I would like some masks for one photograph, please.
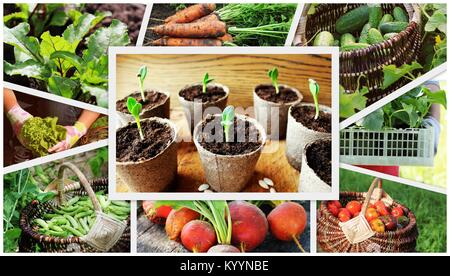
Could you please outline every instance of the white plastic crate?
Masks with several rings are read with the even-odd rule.
[[[393,129],[378,131],[373,131],[355,127],[346,129],[340,131],[340,162],[355,165],[381,165],[404,166],[433,166],[434,158],[434,128],[430,127],[417,129]]]

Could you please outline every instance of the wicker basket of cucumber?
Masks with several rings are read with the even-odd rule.
[[[353,93],[360,87],[365,86],[369,89],[369,93],[365,95],[368,99],[367,103],[370,104],[384,97],[405,84],[407,80],[403,78],[392,85],[383,89],[383,67],[392,64],[398,66],[411,63],[416,60],[420,52],[422,32],[420,7],[415,4],[306,4],[302,14],[293,45],[302,46],[312,45],[317,46],[340,46],[340,83],[347,93]]]
[[[108,179],[104,178],[88,181],[84,176],[73,164],[66,163],[61,166],[57,179],[54,184],[56,196],[53,201],[42,203],[35,200],[22,210],[20,218],[20,226],[22,230],[22,234],[19,244],[21,252],[33,252],[37,250],[41,252],[75,253],[84,252],[130,252],[130,203],[125,201],[110,201],[106,192],[108,188]],[[77,182],[64,177],[64,169],[71,169],[78,178]]]

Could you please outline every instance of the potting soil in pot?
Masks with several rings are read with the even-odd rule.
[[[214,102],[224,97],[225,97],[226,93],[222,87],[214,86],[213,85],[207,86],[206,93],[203,93],[202,89],[202,85],[194,85],[196,86],[191,86],[184,89],[180,91],[179,95],[188,101],[200,101],[204,103],[207,102]]]
[[[306,153],[306,159],[309,166],[317,175],[320,179],[326,183],[331,186],[331,140],[326,141],[322,141],[311,144]]]
[[[258,86],[255,92],[261,99],[272,102],[277,103],[288,103],[293,102],[298,100],[298,95],[291,89],[281,86],[279,86],[279,93],[277,94],[274,86],[270,85],[261,85],[259,86]]]
[[[141,94],[140,92],[136,92],[131,95],[129,95],[138,101],[138,103],[142,104],[142,109],[143,111],[152,109],[154,107],[160,105],[165,102],[167,98],[166,94],[155,91],[149,90],[145,90],[145,103],[142,99]],[[127,106],[127,98],[126,98],[116,102],[116,109],[117,111],[129,114],[129,112]]]
[[[214,118],[207,118],[203,124],[202,129],[208,132],[202,132],[198,138],[197,138],[203,148],[215,154],[224,155],[237,155],[250,153],[256,151],[262,145],[260,132],[254,125],[247,121],[235,118],[234,123],[234,135],[233,142],[225,142],[225,137],[222,126],[220,125],[221,119],[219,116]],[[245,140],[240,137],[238,137],[245,133]],[[216,134],[216,130],[220,130],[220,133]],[[215,140],[221,138],[220,141]],[[243,140],[246,142],[238,142]]]
[[[321,111],[320,110],[319,117],[317,120],[314,119],[315,115],[315,108],[310,106],[303,106],[298,106],[292,107],[291,114],[297,122],[310,129],[315,131],[327,133],[331,133],[331,114]]]
[[[134,162],[142,160],[146,160],[154,157],[167,148],[174,138],[173,130],[167,125],[154,121],[146,121],[141,123],[145,139],[141,141],[136,124],[130,124],[119,130],[116,137],[117,145],[116,144],[117,152],[117,161],[122,162]]]

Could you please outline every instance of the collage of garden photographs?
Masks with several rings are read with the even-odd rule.
[[[3,90],[2,153],[2,206],[3,213],[0,255],[21,255],[25,253],[160,255],[203,253],[213,255],[231,254],[262,255],[269,254],[327,255],[331,253],[383,254],[388,253],[448,253],[447,184],[448,123],[447,104],[447,5],[445,1],[410,3],[340,3],[287,1],[245,2],[232,1],[197,3],[174,0],[170,3],[130,2],[2,3],[3,33],[2,86]]]

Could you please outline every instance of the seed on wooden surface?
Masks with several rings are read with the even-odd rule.
[[[268,185],[273,187],[274,185],[273,181],[272,180],[268,178],[264,178],[263,181]]]
[[[268,184],[264,181],[263,180],[259,180],[259,182],[258,182],[261,187],[265,189],[269,189],[269,188]]]
[[[204,190],[204,193],[213,193],[213,191],[208,189]]]
[[[270,193],[276,193],[277,192],[274,188],[270,188]]]
[[[207,184],[203,184],[198,187],[198,191],[200,191],[201,192],[206,190],[209,189],[210,186]]]

